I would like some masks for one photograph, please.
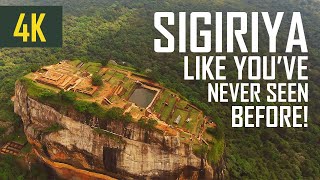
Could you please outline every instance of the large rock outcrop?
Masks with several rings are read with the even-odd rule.
[[[148,131],[133,123],[126,125],[119,121],[109,121],[107,125],[107,130],[102,133],[97,131],[89,125],[92,120],[79,113],[67,109],[61,112],[28,96],[27,89],[18,81],[16,85],[15,93],[14,110],[18,115],[20,115],[24,125],[24,130],[29,142],[32,144],[34,149],[42,156],[54,162],[62,163],[70,165],[75,168],[103,174],[120,179],[157,178],[175,179],[183,174],[190,177],[198,177],[204,174],[203,179],[213,179],[213,170],[211,166],[207,164],[205,160],[194,155],[191,148],[188,144],[182,143],[178,137],[164,135],[156,131]],[[62,128],[52,132],[47,130],[57,122]],[[182,172],[195,172],[194,174]],[[73,176],[77,176],[76,172]]]

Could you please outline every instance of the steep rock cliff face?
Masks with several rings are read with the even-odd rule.
[[[68,164],[74,167],[108,175],[117,178],[130,178],[159,177],[170,179],[175,179],[180,176],[183,171],[205,172],[202,178],[209,179],[213,179],[213,171],[211,166],[207,164],[205,160],[197,157],[192,153],[191,147],[187,144],[181,143],[179,137],[167,136],[155,131],[150,132],[140,128],[137,124],[133,123],[126,125],[118,121],[112,121],[108,122],[106,133],[99,133],[86,122],[91,122],[84,116],[76,112],[67,110],[63,113],[59,112],[53,108],[37,101],[28,96],[26,88],[19,81],[16,84],[14,108],[15,112],[20,115],[24,125],[25,133],[29,141],[40,154],[53,161]],[[57,123],[63,128],[50,133],[46,130]]]

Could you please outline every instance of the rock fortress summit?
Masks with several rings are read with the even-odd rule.
[[[219,179],[223,178],[224,163],[222,158],[224,142],[215,138],[212,132],[217,125],[209,117],[205,116],[202,111],[181,96],[153,81],[145,75],[134,72],[134,69],[111,63],[104,67],[98,63],[75,61],[62,61],[57,64],[43,67],[37,71],[27,75],[16,82],[14,105],[15,112],[20,115],[24,125],[24,130],[28,140],[32,144],[33,150],[43,162],[55,170],[57,174],[65,178],[96,179],[157,179],[161,178],[172,179]]]

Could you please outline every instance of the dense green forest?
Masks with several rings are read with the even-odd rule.
[[[165,86],[178,92],[203,110],[217,122],[220,131],[224,131],[226,146],[226,164],[230,179],[316,179],[320,177],[320,113],[318,109],[320,105],[320,41],[320,2],[315,0],[219,0],[215,1],[207,0],[121,0],[117,1],[111,0],[50,0],[41,1],[35,0],[24,2],[13,0],[0,0],[1,5],[63,5],[64,16],[63,23],[63,48],[1,48],[0,53],[0,120],[12,122],[17,129],[22,127],[18,117],[13,113],[13,106],[10,99],[14,92],[14,83],[18,78],[43,65],[52,64],[64,59],[79,59],[83,61],[95,61],[105,63],[111,59],[121,63],[137,68],[139,72],[144,73],[146,69],[152,69],[147,74]],[[153,39],[162,37],[153,26],[153,14],[157,11],[189,12],[196,11],[225,12],[229,11],[262,12],[266,11],[273,15],[280,11],[290,14],[284,16],[277,39],[279,52],[283,52],[287,38],[291,17],[290,12],[301,11],[309,50],[309,75],[309,128],[231,128],[231,103],[207,103],[207,81],[183,81],[183,55],[177,52],[170,54],[158,54],[153,51]],[[1,158],[0,179],[17,179],[21,179],[40,176],[28,172],[22,167],[12,165],[11,157]],[[268,44],[268,35],[262,23],[260,23],[262,29],[259,33],[259,45]],[[229,71],[226,75],[231,82],[235,81],[235,71]],[[268,46],[260,46],[261,55],[268,55]],[[178,38],[178,25],[169,28]],[[2,142],[14,138],[18,132],[1,139]],[[276,78],[280,82],[286,82],[281,75]],[[226,61],[226,66],[233,66],[231,62]],[[189,54],[191,60],[196,54]],[[6,130],[0,128],[0,135]],[[214,25],[208,28],[214,29]]]

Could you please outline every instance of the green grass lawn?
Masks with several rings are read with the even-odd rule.
[[[120,100],[120,97],[114,95],[112,96],[111,96],[110,100],[111,102],[115,102]]]
[[[87,62],[89,63],[85,63],[81,68],[81,70],[85,70],[89,72],[90,73],[95,74],[93,73],[98,73],[101,67],[101,63]]]
[[[181,99],[180,101],[176,103],[176,107],[180,109],[183,109],[187,106],[188,102],[184,100]]]
[[[104,80],[108,80],[113,77],[113,76],[115,72],[114,70],[109,70],[104,73],[106,74],[102,76],[103,81]]]
[[[107,81],[113,76],[109,74],[105,74],[102,78],[102,79]]]
[[[107,75],[112,76],[113,76],[113,75],[116,71],[108,69],[105,73],[105,77]]]
[[[176,99],[169,96],[168,106],[164,106],[164,107],[161,113],[161,119],[164,121],[166,121],[168,118],[170,114],[173,109]]]
[[[176,109],[172,117],[169,122],[169,124],[175,124],[174,122],[179,115],[181,116],[181,117],[180,121],[178,125],[179,125],[181,128],[183,124],[185,124],[186,119],[187,121],[188,112],[183,110],[177,109]]]
[[[22,78],[21,78],[20,82],[28,87],[27,91],[29,96],[35,97],[39,97],[40,94],[44,92],[56,93],[56,92],[43,86],[40,86],[43,84],[36,83],[31,80],[24,77]]]
[[[190,113],[190,117],[192,120],[196,120],[198,117],[200,113],[200,112],[194,109],[193,110],[192,109]]]
[[[132,87],[135,83],[127,78],[126,78],[122,81],[124,81],[124,84],[122,85],[125,89],[129,90],[128,89],[132,88]]]
[[[190,118],[191,118],[190,122],[185,124],[185,128],[189,130],[191,133],[195,133],[195,129],[197,126],[197,119],[200,112],[193,109],[190,113]]]
[[[120,80],[121,80],[127,75],[125,75],[121,73],[117,72],[114,74],[114,78],[116,78]]]
[[[120,81],[118,78],[113,77],[107,82],[114,86],[118,85]]]
[[[69,64],[76,67],[77,65],[81,63],[81,61],[79,60],[71,60],[73,61],[69,61],[68,64]]]
[[[129,96],[130,96],[132,91],[133,91],[135,87],[135,83],[131,81],[126,81],[128,82],[125,82],[123,86],[124,86],[124,87],[127,91],[126,90],[125,94],[121,97],[126,99],[129,98]]]
[[[204,120],[205,119],[201,118],[198,120],[198,122],[193,132],[197,135],[199,134],[201,126]]]
[[[162,92],[161,96],[157,101],[154,107],[154,111],[158,113],[162,113],[160,112],[163,105],[163,104],[167,98],[170,94],[170,91],[166,90],[163,91],[165,92]]]
[[[47,89],[51,90],[57,93],[61,91],[61,89],[51,86],[45,84],[37,83],[36,84],[37,86]]]
[[[181,132],[180,135],[180,139],[183,141],[188,142],[190,139],[191,135],[184,132]]]
[[[108,80],[111,76],[112,77],[108,82],[113,85],[118,85],[120,81],[124,81],[122,80],[127,76],[125,75],[124,74],[113,71],[106,71],[108,72],[104,75],[104,79]],[[133,83],[132,81],[131,83]]]

